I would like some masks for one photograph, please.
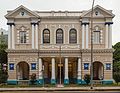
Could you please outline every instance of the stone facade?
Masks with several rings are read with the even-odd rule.
[[[83,78],[85,74],[90,74],[91,58],[91,28],[90,30],[91,24],[91,10],[81,11],[32,11],[27,8],[23,6],[20,6],[14,10],[8,12],[5,16],[8,21],[7,23],[9,31],[8,34],[8,72],[9,76],[8,81],[9,84],[17,84],[21,81],[29,81],[32,74],[34,73],[36,74],[37,84],[49,83],[54,84],[64,83],[65,84],[74,83],[83,84],[85,83]],[[93,20],[93,80],[100,80],[104,83],[113,83],[112,70],[112,51],[113,53],[112,46],[112,24],[113,24],[112,20],[114,16],[111,10],[107,10],[98,5],[94,7]]]

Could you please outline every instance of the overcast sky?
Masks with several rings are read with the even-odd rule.
[[[0,0],[0,28],[6,29],[7,31],[7,24],[6,26],[7,21],[4,17],[4,16],[7,12],[7,10],[12,10],[16,8],[21,5],[23,5],[31,10],[47,10],[45,11],[50,10],[64,10],[62,11],[66,10],[70,11],[71,10],[76,10],[78,11],[87,10],[91,8],[92,0]],[[113,10],[114,15],[115,13],[115,18],[113,20],[114,23],[113,26],[112,30],[113,28],[112,41],[113,45],[118,42],[120,42],[120,0],[95,0],[95,5],[99,5],[107,9]]]

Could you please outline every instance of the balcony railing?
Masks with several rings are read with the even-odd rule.
[[[41,44],[40,46],[39,44],[39,49],[42,50],[59,50],[61,47],[61,50],[79,50],[80,49],[80,45],[78,44]]]

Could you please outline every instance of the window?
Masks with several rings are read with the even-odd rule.
[[[50,31],[48,29],[44,29],[46,30],[43,30],[43,43],[50,43]]]
[[[20,31],[20,43],[26,43],[26,31]]]
[[[96,17],[99,13],[97,10],[95,13]]]
[[[23,9],[20,13],[20,16],[24,16],[26,14],[24,10]]]
[[[58,29],[56,32],[56,43],[61,43],[59,44],[63,43],[63,30],[62,29]]]
[[[94,37],[93,35],[94,39],[94,43],[96,44],[99,44],[100,42],[100,31],[94,31],[93,33]]]
[[[89,70],[89,63],[84,63],[84,70]]]
[[[112,64],[108,63],[106,65],[106,70],[111,70],[111,65]]]
[[[69,43],[77,43],[77,31],[75,29],[71,29],[69,33]]]
[[[14,70],[14,63],[10,63],[9,66],[9,70]]]
[[[36,63],[31,63],[31,70],[36,70]]]

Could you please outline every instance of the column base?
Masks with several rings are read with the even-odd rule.
[[[17,85],[18,83],[18,81],[16,80],[7,80],[7,84],[10,85]]]
[[[38,85],[42,85],[44,82],[44,80],[42,79],[38,79],[37,81]]]
[[[82,79],[77,79],[77,84],[82,84]]]
[[[51,84],[55,85],[56,84],[56,80],[55,79],[51,79]]]
[[[113,84],[113,80],[102,80],[102,84]]]
[[[65,85],[69,84],[69,79],[64,79],[64,83]]]

